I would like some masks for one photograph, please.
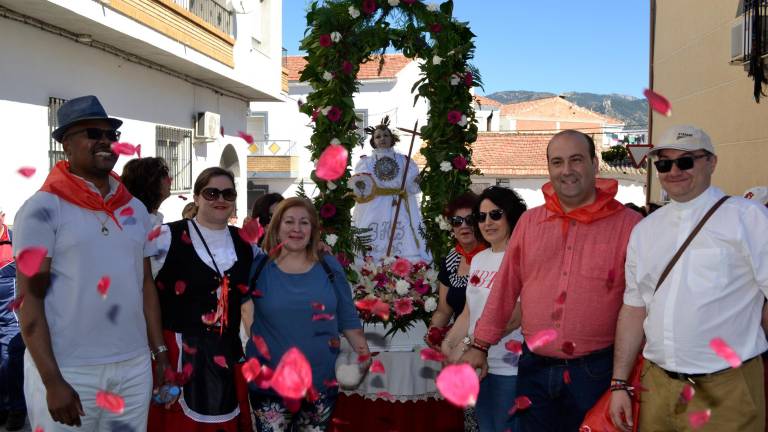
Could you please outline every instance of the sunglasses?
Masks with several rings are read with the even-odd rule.
[[[680,171],[684,171],[693,168],[696,160],[703,158],[707,158],[711,155],[707,154],[702,154],[700,155],[690,156],[686,156],[675,159],[663,159],[655,161],[654,160],[654,164],[659,173],[666,173],[671,171],[673,165],[676,165]]]
[[[213,187],[204,188],[201,192],[201,196],[208,201],[213,201],[217,200],[221,196],[225,200],[231,202],[235,201],[237,197],[237,191],[233,188],[229,188],[222,190]]]
[[[472,227],[476,221],[472,215],[468,215],[463,217],[461,216],[452,216],[448,218],[450,223],[453,227],[458,228],[462,226],[462,224],[466,223],[466,225]]]
[[[65,134],[64,139],[73,135],[85,132],[88,139],[93,140],[99,140],[106,136],[108,141],[113,142],[118,142],[121,135],[121,132],[114,129],[88,128],[87,128]]]
[[[490,217],[491,220],[495,221],[499,221],[503,217],[504,211],[501,209],[495,209],[487,213],[485,212],[480,212],[475,215],[476,220],[480,223],[484,223],[486,220],[486,216]]]

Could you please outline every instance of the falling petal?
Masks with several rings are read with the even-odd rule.
[[[44,429],[41,427],[39,426],[35,428],[34,432],[44,432]]]
[[[554,302],[558,305],[562,305],[564,304],[567,297],[567,293],[565,292],[561,292],[561,293]]]
[[[565,354],[570,356],[574,354],[575,348],[575,343],[570,341],[566,341],[562,343],[561,349]]]
[[[138,144],[135,148],[135,152],[138,158],[141,158],[141,144]]]
[[[284,354],[275,370],[271,380],[271,387],[284,398],[295,399],[303,398],[307,391],[312,386],[312,371],[309,363],[304,355],[297,348],[293,347]]]
[[[378,373],[383,374],[385,373],[385,369],[381,361],[379,360],[374,360],[371,364],[369,371],[372,373]]]
[[[11,312],[15,312],[19,310],[23,302],[24,298],[24,294],[20,294],[19,296],[14,299],[7,305],[6,310],[10,311]]]
[[[108,411],[118,415],[122,414],[125,408],[125,402],[122,397],[116,394],[105,391],[98,391],[96,395],[96,405],[101,408]]]
[[[128,206],[126,207],[125,207],[119,212],[119,216],[124,217],[130,217],[134,215],[134,210],[132,207]]]
[[[533,351],[536,349],[554,341],[557,337],[557,331],[553,329],[547,329],[538,332],[530,337],[526,342],[530,350]]]
[[[448,365],[441,371],[436,380],[436,385],[441,394],[451,403],[459,407],[474,406],[476,402],[479,391],[479,381],[476,371],[467,363],[456,365]]]
[[[505,348],[509,351],[513,353],[513,354],[520,355],[522,354],[522,343],[519,341],[513,339],[505,343]]]
[[[357,362],[359,363],[363,363],[369,360],[372,356],[370,353],[369,354],[359,355],[358,354]]]
[[[434,361],[441,362],[445,360],[446,356],[440,352],[431,348],[425,348],[420,351],[420,356],[422,360],[427,361]]]
[[[184,352],[190,355],[194,355],[197,353],[197,349],[186,344],[187,343],[182,343],[182,348]]]
[[[664,96],[649,89],[645,89],[644,92],[645,97],[648,99],[650,107],[655,111],[667,117],[671,116],[671,104]]]
[[[318,178],[328,181],[334,181],[340,178],[345,173],[348,160],[348,150],[339,144],[330,144],[323,152],[318,160],[315,173]]]
[[[320,395],[313,385],[308,390],[306,396],[307,401],[311,403],[315,403],[319,399]]]
[[[149,232],[147,239],[148,241],[152,241],[160,235],[161,231],[161,227],[162,226],[158,225]]]
[[[207,325],[213,325],[216,321],[217,317],[215,312],[208,312],[210,313],[203,314],[201,318],[202,322]]]
[[[179,196],[177,197],[185,201],[188,200],[188,197],[184,196],[186,195],[180,194],[176,196]]]
[[[688,416],[689,423],[692,429],[696,429],[701,427],[708,423],[710,419],[711,415],[711,410],[707,408],[707,410],[689,413]]]
[[[731,367],[736,368],[740,366],[742,362],[738,355],[722,338],[717,337],[711,340],[709,344],[711,348],[715,353],[726,361]]]
[[[22,250],[17,254],[16,259],[17,269],[23,274],[28,277],[32,277],[38,272],[43,261],[47,253],[47,249],[44,247],[31,246]]]
[[[253,289],[251,293],[252,296],[256,298],[260,298],[264,295],[262,291],[258,289]]]
[[[515,399],[515,403],[510,410],[508,414],[511,416],[515,414],[518,411],[524,410],[529,408],[532,404],[531,399],[526,396],[519,396]]]
[[[257,244],[259,240],[264,234],[264,229],[259,222],[258,218],[255,218],[250,221],[244,225],[238,231],[239,236],[246,242],[250,244]]]
[[[689,384],[686,384],[683,388],[683,389],[680,395],[680,398],[682,402],[688,404],[686,403],[690,402],[695,394],[695,390],[693,386]]]
[[[237,135],[249,144],[254,144],[254,140],[253,136],[242,131],[238,131]]]
[[[164,379],[168,382],[175,382],[177,379],[177,373],[171,368],[169,367],[164,370],[163,375],[164,373]]]
[[[296,413],[300,409],[301,403],[301,399],[285,398],[283,398],[283,403],[287,410],[292,413]]]
[[[108,276],[103,276],[98,282],[97,286],[97,290],[104,300],[105,298],[106,300],[107,295],[111,282],[111,278]]]
[[[251,338],[255,346],[261,357],[269,361],[271,360],[271,355],[268,347],[263,337],[258,335],[255,335]]]
[[[271,384],[271,380],[274,375],[274,370],[265,365],[262,365],[261,372],[259,376],[255,381],[259,388],[264,389],[269,388]]]
[[[17,171],[18,173],[24,177],[28,178],[34,175],[36,171],[36,168],[32,167],[24,166],[26,167],[20,167]]]
[[[237,284],[236,288],[244,295],[247,295],[249,290],[249,286],[241,283],[242,284]]]
[[[312,321],[329,321],[334,319],[334,315],[332,314],[313,314],[312,319]]]
[[[325,305],[319,302],[312,302],[311,305],[312,309],[316,310],[317,311],[321,311],[321,312],[325,310]]]
[[[251,358],[243,364],[242,369],[243,375],[248,383],[256,379],[260,375],[261,371],[261,365],[259,361],[255,358]]]
[[[283,243],[281,242],[268,251],[268,256],[272,256],[282,249],[283,245]]]
[[[565,369],[563,372],[563,380],[566,385],[572,384],[571,383],[571,378],[570,373],[568,369]]]
[[[123,155],[130,156],[136,154],[136,148],[132,144],[126,143],[116,142],[111,145],[112,152],[119,155]]]
[[[175,282],[174,288],[176,295],[181,295],[185,292],[186,288],[186,282],[181,280]]]
[[[186,363],[183,365],[182,372],[183,376],[187,379],[192,375],[193,369],[193,365],[190,363]]]
[[[227,368],[229,367],[226,360],[224,356],[219,355],[213,357],[213,360],[215,363],[223,368]]]
[[[377,397],[391,401],[395,401],[396,400],[394,396],[390,393],[385,391],[380,391],[382,392],[378,392],[374,395]]]
[[[192,241],[187,231],[185,230],[184,229],[180,238],[183,243],[190,245],[192,244]]]
[[[326,379],[323,381],[323,385],[328,388],[338,387],[338,381],[335,379]]]

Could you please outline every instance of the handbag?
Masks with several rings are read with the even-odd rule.
[[[579,432],[620,432],[614,424],[610,415],[611,390],[609,388],[588,412],[582,422]],[[663,271],[655,287],[654,296],[683,253],[707,221],[715,212],[730,196],[724,196],[712,206],[699,222],[671,259]],[[640,389],[641,373],[644,363],[642,351],[637,357],[628,381],[636,389]],[[632,432],[638,431],[640,404],[640,392],[636,391],[631,396],[632,415],[634,420]]]

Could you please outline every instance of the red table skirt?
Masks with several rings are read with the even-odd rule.
[[[454,406],[443,400],[430,399],[423,401],[391,402],[381,399],[374,401],[355,395],[347,396],[341,393],[337,400],[329,431],[334,432],[351,432],[355,431],[376,432],[464,432],[464,417],[463,410]]]

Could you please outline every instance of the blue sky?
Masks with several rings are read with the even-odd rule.
[[[601,93],[616,93],[642,97],[642,90],[648,86],[649,1],[633,0],[454,0],[454,14],[460,21],[469,21],[471,28],[476,35],[476,53],[473,62],[480,70],[486,94],[504,90],[522,90],[545,91],[556,93],[570,91]],[[283,45],[291,55],[301,54],[298,47],[305,30],[304,10],[311,0],[283,0]]]

